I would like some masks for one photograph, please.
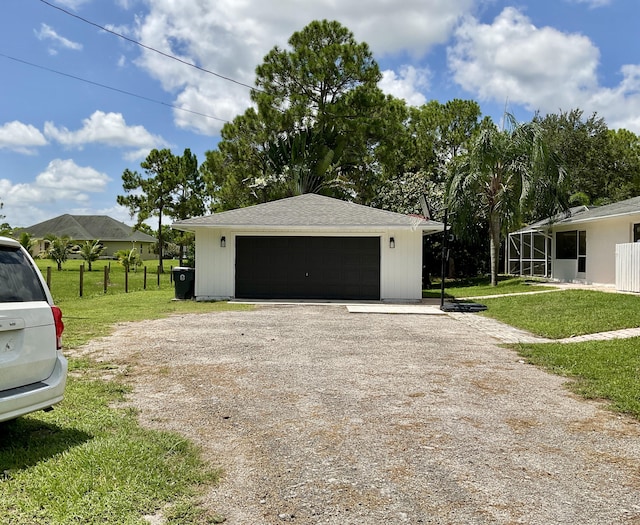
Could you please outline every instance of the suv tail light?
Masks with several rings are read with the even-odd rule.
[[[64,330],[64,324],[62,320],[62,313],[59,307],[55,305],[51,307],[53,314],[56,333],[56,345],[59,351],[62,347],[62,334]]]

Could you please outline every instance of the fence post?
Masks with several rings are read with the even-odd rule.
[[[160,287],[160,281],[161,273],[160,266],[158,266],[157,269],[157,285],[159,289]]]
[[[84,268],[85,268],[84,264],[82,264],[80,265],[80,269],[79,292],[79,296],[82,297],[83,297],[83,288]]]
[[[147,286],[147,267],[145,264],[144,269],[143,285],[143,289],[146,290]]]
[[[51,267],[49,266],[47,266],[46,277],[47,286],[51,291]]]
[[[106,295],[107,291],[108,281],[109,270],[107,266],[105,266],[104,269],[104,276],[103,291]]]
[[[129,281],[129,271],[128,267],[125,267],[125,293],[128,293]]]

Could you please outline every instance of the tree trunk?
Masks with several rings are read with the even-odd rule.
[[[495,211],[490,213],[490,255],[491,277],[491,286],[497,286],[498,282],[499,266],[500,239],[501,227],[501,222],[499,214]]]
[[[158,269],[159,273],[164,273],[163,262],[163,245],[162,222],[162,209],[159,210],[158,231],[158,252],[159,262]]]

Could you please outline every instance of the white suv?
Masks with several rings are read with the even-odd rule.
[[[30,255],[16,240],[0,236],[0,422],[42,409],[47,409],[62,400],[67,376],[67,361],[61,351],[61,337],[64,327],[60,309],[53,304],[52,297],[45,281]]]

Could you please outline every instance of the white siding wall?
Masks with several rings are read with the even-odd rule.
[[[422,231],[366,231],[340,229],[340,230],[316,232],[315,235],[330,236],[373,236],[381,238],[381,300],[418,301],[422,298]],[[195,294],[197,299],[204,300],[233,298],[235,294],[235,235],[294,235],[307,236],[315,234],[307,230],[278,232],[264,230],[238,231],[199,228],[196,232],[196,253]],[[225,236],[226,248],[220,247],[220,236]],[[394,236],[395,248],[389,248],[389,238]]]
[[[422,297],[422,231],[389,231],[382,237],[381,256],[381,300],[412,301],[419,301]],[[395,248],[389,248],[389,239],[393,235],[395,242]]]
[[[234,294],[235,260],[234,238],[228,231],[209,229],[197,229],[196,234],[196,258],[195,281],[195,297],[203,300],[232,298]],[[226,244],[224,248],[220,246],[220,236],[225,236]]]
[[[582,223],[578,223],[556,230],[560,231],[567,231],[571,230],[586,231],[587,252],[586,269],[586,283],[614,285],[616,281],[616,245],[632,242],[632,229],[634,223],[640,223],[640,214],[598,220]],[[577,279],[577,260],[556,260],[554,247],[553,272],[553,277],[560,280],[572,281]]]

